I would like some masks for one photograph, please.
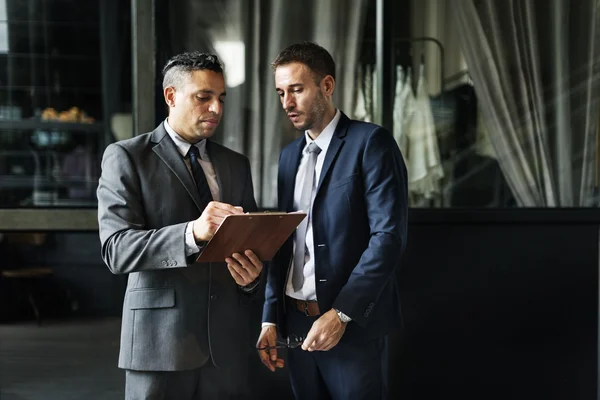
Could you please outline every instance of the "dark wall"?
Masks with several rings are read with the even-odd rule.
[[[596,399],[598,287],[598,225],[587,220],[583,215],[557,219],[558,212],[525,213],[494,211],[476,217],[465,212],[452,218],[429,218],[425,211],[414,216],[409,233],[409,244],[400,278],[406,327],[394,356],[396,391],[405,399],[429,399],[450,398],[475,399]]]
[[[598,223],[584,211],[534,210],[486,210],[481,212],[442,210],[412,210],[410,216],[409,241],[402,268],[398,275],[402,290],[405,331],[391,341],[392,365],[392,399],[431,399],[452,398],[485,400],[504,399],[596,399],[598,320]],[[112,275],[100,260],[97,233],[53,234],[42,248],[27,255],[30,264],[44,262],[53,266],[58,277],[76,292],[80,303],[79,314],[120,315],[125,281],[124,277]],[[285,370],[272,375],[256,359],[256,370],[249,371],[254,380],[263,381],[271,390],[272,398],[290,398]],[[247,343],[254,343],[257,337],[249,337]]]

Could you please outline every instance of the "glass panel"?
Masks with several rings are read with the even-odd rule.
[[[217,53],[225,64],[227,95],[223,120],[214,138],[232,149],[244,153],[250,159],[255,187],[255,196],[260,207],[275,207],[277,168],[279,153],[284,146],[299,135],[283,112],[274,88],[273,73],[269,65],[281,50],[290,44],[306,40],[315,41],[330,51],[337,65],[334,100],[337,106],[350,115],[354,107],[355,78],[364,36],[371,34],[369,46],[373,45],[376,2],[363,0],[340,1],[332,0],[323,2],[315,0],[296,2],[284,0],[271,1],[268,8],[263,1],[230,0],[226,1],[203,0],[199,1],[186,0],[178,2],[156,1],[157,15],[164,15],[157,27],[157,71],[161,70],[168,58],[183,51],[199,50]],[[157,91],[157,123],[167,117],[162,92]],[[157,76],[156,87],[161,87],[163,77]],[[369,18],[368,28],[363,29]]]
[[[8,1],[0,0],[0,208],[33,207],[94,207],[97,203],[95,193],[99,171],[100,156],[107,143],[114,140],[115,135],[105,122],[105,104],[110,104],[109,122],[117,115],[130,113],[131,90],[130,63],[124,52],[130,49],[130,3],[115,0],[99,1],[50,0]],[[106,91],[106,79],[117,85],[118,89]],[[103,51],[103,40],[110,43]],[[108,32],[112,37],[102,39]]]
[[[411,0],[411,38],[432,38],[428,43],[412,42],[409,49],[399,51],[410,60],[397,65],[398,76],[404,73],[405,78],[396,82],[394,133],[407,160],[411,207],[487,208],[524,207],[594,207],[598,205],[599,163],[598,129],[600,105],[600,47],[596,31],[600,23],[597,1],[554,2],[550,8],[544,3],[517,2],[514,8],[504,8],[495,2],[461,1],[451,5],[449,1],[427,2]],[[441,44],[443,54],[435,42]]]

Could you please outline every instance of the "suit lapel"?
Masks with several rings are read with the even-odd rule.
[[[190,195],[200,211],[203,211],[203,207],[201,203],[197,188],[186,165],[184,160],[177,148],[168,135],[162,124],[153,132],[152,138],[153,142],[157,143],[153,148],[153,150],[157,155],[177,177]]]
[[[283,176],[291,176],[291,180],[290,189],[285,191],[285,195],[286,197],[283,204],[284,204],[285,210],[293,210],[294,204],[294,194],[296,182],[296,177],[299,165],[301,160],[302,154],[302,150],[306,144],[306,140],[303,133],[301,138],[291,144],[291,156],[286,159],[285,169],[283,170],[285,175]]]
[[[327,150],[324,161],[319,178],[319,183],[316,192],[317,195],[324,181],[326,176],[344,143],[343,137],[346,135],[348,127],[349,121],[348,117],[342,113],[339,120],[335,131]]]
[[[232,178],[230,172],[230,166],[224,153],[219,145],[208,140],[206,141],[207,151],[214,170],[219,188],[220,197],[219,201],[226,203],[231,203],[232,199],[231,192],[231,186]]]

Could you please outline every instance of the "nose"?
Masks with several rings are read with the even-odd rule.
[[[209,107],[209,112],[214,114],[219,115],[222,113],[223,105],[219,100],[212,101]]]
[[[287,94],[285,94],[282,99],[282,103],[284,110],[288,111],[293,109],[295,105],[293,97]]]

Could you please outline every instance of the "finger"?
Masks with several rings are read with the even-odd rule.
[[[271,348],[264,350],[259,350],[259,355],[263,364],[269,368],[274,373],[276,366],[275,364],[277,359],[277,353],[276,349]],[[270,347],[275,346],[275,341],[269,335],[265,335],[267,336],[261,338],[257,344],[258,348]],[[275,357],[272,356],[274,351]]]
[[[207,218],[211,218],[215,219],[216,217],[216,222],[217,222],[221,223],[223,219],[229,215],[233,214],[232,213],[222,209],[214,208],[212,209],[207,211]]]
[[[252,281],[260,274],[260,271],[245,257],[238,253],[234,253],[232,256],[233,259],[232,266],[237,267],[238,272],[248,279]]]
[[[233,278],[237,284],[241,286],[245,286],[246,284],[242,276],[238,274],[236,270],[229,264],[227,266],[230,273]]]
[[[234,261],[233,262],[229,262],[229,264],[242,279],[248,284],[254,281],[255,277],[253,278],[249,271],[239,264]]]
[[[313,345],[315,338],[315,334],[311,327],[311,329],[306,338],[303,342],[301,348],[306,351],[307,350]]]
[[[275,362],[275,367],[278,368],[284,368],[284,366],[285,364],[283,359],[277,359],[276,364]]]
[[[275,371],[275,367],[271,361],[268,350],[259,350],[259,355],[262,363],[273,372]]]
[[[276,344],[274,343],[269,345],[270,347],[269,352],[270,360],[274,363],[276,362],[278,358],[277,349],[275,348]]]
[[[324,351],[326,351],[333,347],[334,345],[337,341],[336,335],[332,336],[331,335],[327,337],[323,337],[322,340],[319,345],[319,350]]]
[[[326,341],[320,346],[320,350],[323,351],[328,351],[332,349],[340,341],[334,338],[330,338],[330,339]]]
[[[339,342],[340,341],[334,341],[325,346],[324,347],[322,351],[328,351],[334,348]]]
[[[246,257],[238,253],[234,253],[232,256],[248,274],[250,279],[254,280],[260,273],[260,269],[255,265]]]
[[[252,264],[260,270],[262,269],[263,265],[261,261],[255,253],[251,250],[246,250],[244,253],[245,255]]]
[[[202,214],[207,219],[211,217],[217,217],[221,219],[233,213],[233,212],[228,209],[226,204],[222,203],[212,202],[212,205],[206,207]]]
[[[232,214],[243,214],[243,208],[239,206],[234,206],[226,203],[218,202],[214,202],[214,209],[225,213],[225,215]]]
[[[309,346],[308,350],[311,351],[319,351],[323,350],[324,346],[324,344],[328,338],[323,335],[316,335],[313,342]]]
[[[223,219],[222,218],[220,219],[213,219],[207,220],[207,225],[208,229],[207,230],[214,233],[218,228]]]
[[[209,232],[213,232],[216,231],[223,221],[225,219],[222,217],[211,215],[207,215],[205,219],[205,223]]]
[[[268,351],[264,350],[260,350],[259,353],[260,358],[262,363],[270,370],[273,372],[275,371],[275,367],[272,363],[269,356]]]

